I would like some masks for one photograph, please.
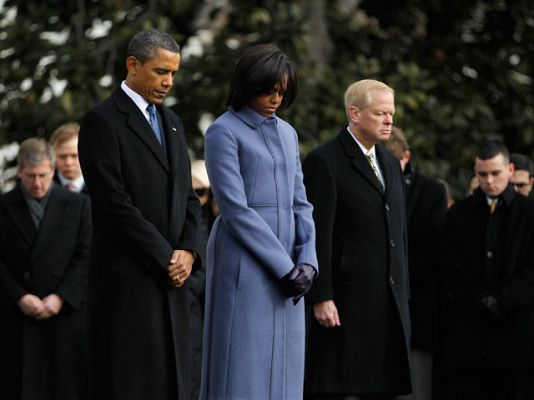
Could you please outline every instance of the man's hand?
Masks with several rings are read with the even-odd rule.
[[[22,313],[29,317],[33,318],[37,320],[42,320],[48,318],[48,311],[45,305],[42,300],[38,297],[32,294],[26,294],[20,298],[17,302],[18,306]]]
[[[169,279],[170,284],[175,287],[179,287],[183,286],[184,282],[188,279],[191,273],[194,260],[193,253],[187,250],[174,250],[170,261],[167,267],[167,271]]]
[[[314,304],[314,315],[318,322],[321,326],[329,328],[341,325],[337,309],[333,300],[328,300]]]
[[[46,308],[48,313],[48,317],[51,317],[57,315],[61,311],[63,304],[63,299],[56,294],[52,293],[43,299],[43,303]]]

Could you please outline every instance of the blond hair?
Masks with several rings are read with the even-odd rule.
[[[50,138],[50,142],[56,149],[60,145],[72,139],[73,138],[77,138],[79,134],[80,125],[74,122],[70,122],[62,125],[55,129]]]
[[[360,110],[368,107],[372,100],[370,91],[375,90],[383,90],[391,92],[393,95],[394,90],[383,82],[367,79],[358,81],[350,85],[345,92],[344,97],[345,108],[348,120],[349,118],[349,107],[354,106],[359,108]]]

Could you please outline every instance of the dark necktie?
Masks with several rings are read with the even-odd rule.
[[[163,146],[163,142],[161,132],[158,121],[156,109],[154,104],[150,104],[146,107],[150,117],[150,121],[149,122],[154,132],[157,139],[161,146]]]

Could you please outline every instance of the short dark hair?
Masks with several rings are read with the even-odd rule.
[[[510,162],[514,164],[515,168],[515,170],[524,170],[528,172],[529,173],[529,177],[533,177],[534,175],[534,163],[530,158],[523,154],[517,153],[514,153],[510,154]]]
[[[287,89],[284,95],[279,110],[287,109],[293,102],[296,96],[298,85],[298,80],[296,71],[296,67],[280,49],[273,45],[264,44],[254,46],[246,50],[238,60],[234,68],[230,82],[229,90],[227,98],[227,106],[232,106],[235,110],[239,110],[252,99],[262,95],[270,94],[276,84],[284,82],[284,77],[287,77]]]
[[[491,159],[500,154],[502,154],[506,165],[510,160],[509,151],[505,144],[501,141],[497,139],[487,140],[487,141],[483,142],[479,145],[476,157],[481,160],[487,160]]]
[[[172,36],[165,32],[155,29],[149,29],[144,31],[139,32],[132,37],[128,45],[127,52],[127,57],[133,56],[142,63],[154,58],[156,50],[160,48],[176,53],[180,53],[180,47]]]

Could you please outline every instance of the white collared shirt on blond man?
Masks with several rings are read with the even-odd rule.
[[[61,172],[58,171],[57,174],[60,182],[62,186],[67,187],[69,187],[69,190],[73,191],[78,193],[82,191],[84,187],[84,179],[82,175],[81,175],[77,178],[73,180],[70,180],[64,176]]]
[[[355,141],[365,157],[366,157],[367,160],[367,152],[371,152],[375,162],[374,164],[378,173],[378,178],[382,185],[384,190],[385,190],[385,180],[379,164],[377,160],[376,153],[375,145],[374,145],[369,149],[366,148],[355,136],[350,130],[350,129],[347,125],[347,130]]]

